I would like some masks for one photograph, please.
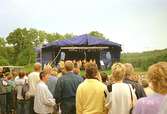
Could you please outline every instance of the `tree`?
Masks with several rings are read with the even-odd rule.
[[[6,49],[6,45],[5,47],[6,43],[4,38],[0,38],[0,56],[4,58],[5,60],[8,56],[8,53]]]
[[[71,38],[75,36],[71,33],[67,33],[64,35],[64,39]]]
[[[92,31],[88,34],[90,35],[98,38],[105,38],[103,34],[97,31]]]
[[[64,36],[58,33],[54,33],[52,34],[47,34],[47,38],[46,36],[47,42],[52,42],[52,41],[64,39]]]
[[[13,32],[11,32],[7,38],[6,37],[8,44],[12,44],[15,50],[16,54],[20,53],[23,49],[29,48],[33,48],[33,45],[32,40],[33,42],[32,36],[31,38],[28,34],[28,30],[26,28],[22,29],[19,28],[17,29]]]
[[[29,29],[28,33],[29,37],[33,40],[32,41],[34,47],[38,47],[41,46],[46,38],[47,34],[45,31],[39,31],[35,29],[31,28],[32,29]]]
[[[34,36],[33,38],[31,32],[29,32],[26,28],[22,29],[19,28],[17,29],[10,33],[8,37],[6,38],[8,43],[8,44],[12,44],[14,49],[14,53],[13,54],[14,58],[13,58],[15,63],[14,64],[18,62],[16,61],[22,61],[19,59],[23,59],[25,58],[21,58],[19,57],[21,52],[23,52],[25,49],[27,53],[32,52],[32,50],[33,50],[35,54],[33,42],[34,40]],[[28,59],[36,59],[34,58],[29,57],[30,58],[27,58],[29,62],[30,60]]]
[[[17,58],[16,65],[27,65],[35,62],[35,51],[32,49],[27,48],[25,49],[21,52],[18,54]]]
[[[9,61],[3,57],[1,55],[0,58],[0,66],[2,66],[9,65]]]
[[[5,47],[5,42],[4,38],[0,37],[0,47]]]

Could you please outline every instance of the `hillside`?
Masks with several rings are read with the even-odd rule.
[[[127,62],[132,63],[135,67],[140,69],[144,71],[146,71],[150,65],[151,65],[160,61],[167,61],[167,49],[162,49],[164,50],[159,50],[149,51],[141,53],[122,53],[121,56],[121,62],[125,63]]]

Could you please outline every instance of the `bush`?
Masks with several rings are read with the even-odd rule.
[[[151,51],[140,53],[123,53],[121,56],[121,62],[124,63],[132,63],[134,67],[136,67],[145,71],[147,70],[149,66],[158,62],[163,61],[167,61],[167,49],[163,49],[165,50],[159,50]]]
[[[16,65],[21,65],[21,66],[30,64],[35,62],[35,54],[34,50],[30,49],[25,49],[20,53],[19,54],[17,58]]]
[[[0,66],[4,66],[9,65],[9,64],[8,60],[1,56],[0,57]]]

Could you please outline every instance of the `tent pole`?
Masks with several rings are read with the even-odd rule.
[[[54,59],[50,62],[50,65],[54,64],[53,63],[57,58],[61,51],[61,48],[58,53]],[[49,63],[49,62],[48,61],[48,63]]]

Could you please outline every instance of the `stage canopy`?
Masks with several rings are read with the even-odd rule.
[[[50,43],[49,43],[42,47],[45,48],[54,46],[58,47],[69,46],[84,46],[82,45],[89,46],[110,46],[115,47],[121,50],[121,45],[117,43],[104,39],[100,38],[97,38],[86,34],[84,35],[76,36],[76,37],[69,39],[62,40],[58,41],[54,41]]]
[[[49,62],[54,60],[54,64],[63,59],[65,60],[69,59],[73,60],[74,59],[76,60],[81,59],[85,59],[89,60],[91,59],[95,59],[98,65],[100,65],[100,61],[103,61],[105,65],[106,64],[110,64],[110,65],[115,61],[119,61],[120,57],[121,48],[121,44],[116,43],[108,40],[107,39],[99,38],[94,37],[87,34],[83,34],[85,35],[76,36],[72,38],[56,41],[51,42],[42,46],[41,51],[38,51],[38,55],[37,60],[43,64],[47,64]],[[56,60],[55,58],[56,56]]]

